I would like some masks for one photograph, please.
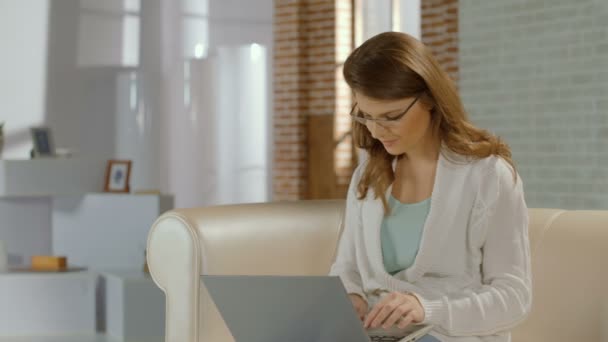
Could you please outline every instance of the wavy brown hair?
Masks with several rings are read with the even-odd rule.
[[[431,109],[431,127],[441,140],[442,144],[450,150],[458,154],[479,159],[494,155],[500,156],[511,165],[516,178],[515,168],[510,149],[501,139],[485,130],[475,127],[469,120],[455,86],[448,74],[444,72],[428,48],[419,41],[405,33],[387,32],[373,37],[354,50],[345,62],[343,72],[346,81],[353,91],[378,100],[396,100],[421,95],[420,100],[429,105]],[[384,194],[394,179],[392,164],[395,156],[390,155],[379,141],[373,138],[367,127],[353,120],[352,131],[355,145],[368,151],[369,160],[357,188],[359,199],[363,199],[371,187],[374,191],[376,198],[381,197],[386,214],[390,211]]]

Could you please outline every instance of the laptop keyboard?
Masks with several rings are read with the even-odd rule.
[[[390,336],[370,336],[371,341],[374,342],[397,342],[404,338],[402,337]]]

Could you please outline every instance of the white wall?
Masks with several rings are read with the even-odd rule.
[[[0,0],[0,41],[2,45],[2,50],[0,54],[0,121],[6,121],[5,128],[6,141],[3,156],[5,158],[29,158],[29,151],[31,147],[30,137],[28,127],[43,123],[45,106],[47,43],[47,29],[49,5],[49,0]]]
[[[123,67],[132,66],[139,50],[138,42],[130,35],[124,40],[124,31],[130,32],[125,22],[133,22],[136,7],[127,5],[128,17],[122,14],[115,1],[110,5],[95,7],[96,2],[75,0],[37,1],[33,0],[19,1],[2,0],[0,16],[6,16],[12,20],[0,20],[0,27],[6,26],[0,34],[9,36],[9,32],[26,32],[27,37],[13,35],[1,41],[21,42],[4,50],[0,58],[11,57],[10,61],[0,63],[0,67],[8,69],[0,74],[18,76],[23,86],[15,87],[13,81],[3,79],[0,83],[0,112],[8,117],[9,141],[15,124],[21,123],[22,130],[34,124],[45,122],[53,131],[57,147],[71,148],[82,154],[92,154],[109,158],[113,157],[115,141],[114,123],[116,77]],[[29,131],[18,135],[28,143],[18,151],[12,152],[4,157],[29,157]],[[45,9],[44,18],[38,18],[35,11],[29,9],[33,4]],[[103,31],[114,22],[123,24],[109,32]],[[5,106],[14,107],[18,104],[24,109],[1,108]],[[13,21],[24,27],[12,25]],[[36,63],[29,61],[38,58]]]
[[[78,48],[80,17],[81,13],[79,0],[51,1],[49,25],[48,68],[45,121],[53,131],[56,145],[60,147],[73,149],[84,155],[93,155],[108,159],[113,156],[114,148],[114,125],[116,70],[108,67],[87,68],[78,66]]]
[[[460,2],[459,39],[460,88],[465,104],[474,122],[502,136],[511,146],[525,185],[529,207],[556,207],[572,209],[605,209],[608,204],[608,110],[608,2],[591,0],[571,1],[486,1],[464,0]]]

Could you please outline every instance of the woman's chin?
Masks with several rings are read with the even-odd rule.
[[[391,155],[396,156],[403,154],[403,153],[402,149],[401,149],[396,146],[384,146],[386,151]]]

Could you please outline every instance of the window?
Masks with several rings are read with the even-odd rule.
[[[209,0],[183,0],[183,44],[184,52],[183,54],[186,59],[194,58],[199,59],[207,57],[209,45]]]
[[[382,32],[393,31],[405,32],[419,39],[421,38],[420,19],[421,14],[420,5],[420,0],[355,0],[355,45],[358,46],[366,40]]]

